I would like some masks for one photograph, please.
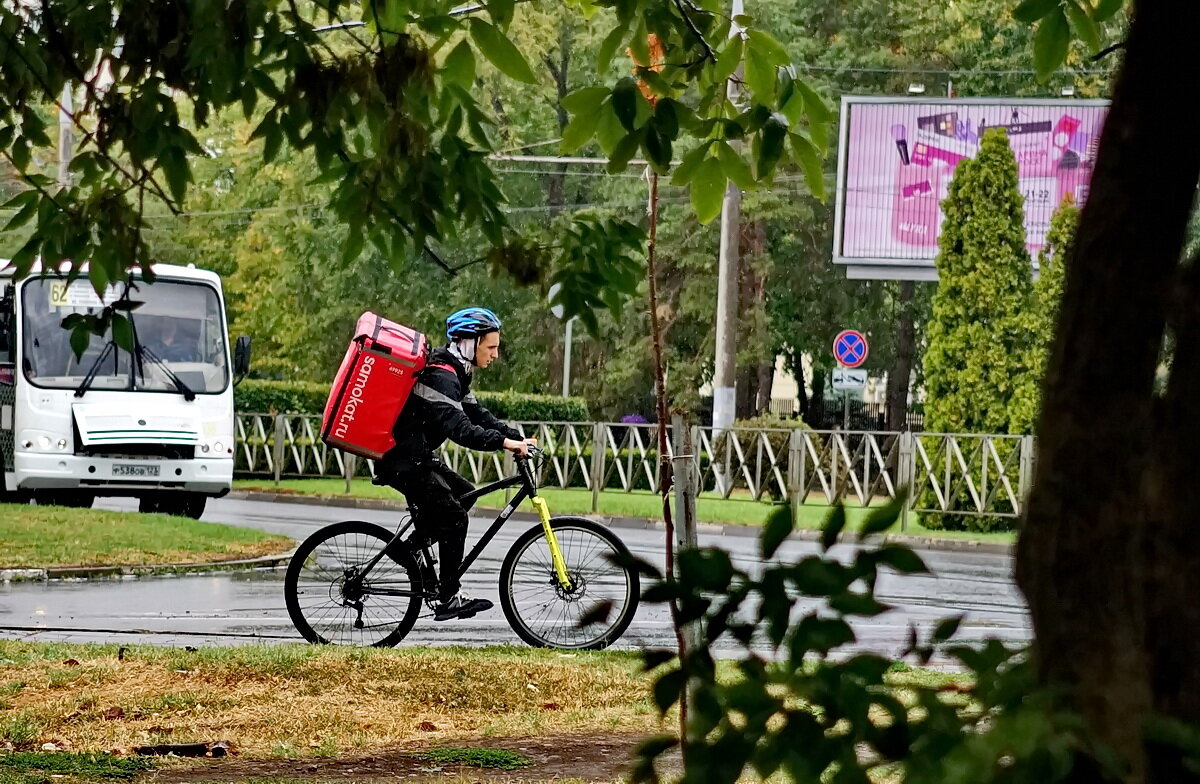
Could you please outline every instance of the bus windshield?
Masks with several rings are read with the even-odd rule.
[[[67,281],[49,278],[27,280],[22,294],[23,372],[29,383],[46,388],[78,388],[94,367],[95,373],[88,390],[175,392],[179,389],[171,373],[197,395],[224,392],[229,380],[226,341],[220,301],[214,288],[203,283],[159,280],[152,285],[136,282],[130,292],[130,300],[145,303],[131,312],[138,342],[146,351],[140,362],[115,346],[107,350],[112,335],[94,336],[80,359],[76,359],[69,342],[70,333],[61,327],[62,319],[73,313],[92,314],[119,297],[120,288],[110,288],[101,300],[86,280]]]

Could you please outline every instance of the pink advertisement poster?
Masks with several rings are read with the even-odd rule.
[[[1098,138],[1107,110],[1107,102],[1074,100],[990,99],[955,100],[867,99],[843,98],[838,200],[838,237],[835,260],[844,263],[933,265],[942,219],[941,205],[958,162],[976,154],[981,135],[988,127],[1005,127],[1019,167],[1019,187],[1025,198],[1025,220],[1028,248],[1034,256],[1042,248],[1053,212],[1068,194],[1081,204],[1086,200]]]

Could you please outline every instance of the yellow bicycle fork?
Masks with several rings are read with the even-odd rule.
[[[531,497],[531,502],[538,514],[542,524],[545,537],[550,551],[552,563],[559,583],[562,588],[569,591],[572,587],[567,571],[565,562],[555,533],[551,526],[549,509],[545,499],[540,497]]]

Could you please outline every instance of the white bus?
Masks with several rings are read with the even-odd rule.
[[[133,354],[118,347],[109,334],[93,338],[78,359],[60,322],[71,313],[94,313],[120,296],[125,286],[113,286],[99,298],[85,276],[68,284],[67,278],[39,272],[14,283],[12,267],[0,260],[0,479],[0,500],[89,507],[97,496],[138,497],[140,511],[201,517],[207,498],[225,495],[232,486],[234,455],[234,376],[243,375],[249,362],[249,338],[238,339],[235,359],[231,362],[221,282],[217,274],[189,267],[155,265],[152,286],[136,277],[129,299],[143,303],[131,313],[135,341]]]

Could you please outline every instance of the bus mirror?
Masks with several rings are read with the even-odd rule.
[[[251,337],[243,335],[237,338],[235,346],[234,361],[234,372],[237,377],[244,377],[248,372],[250,367],[251,353]]]

